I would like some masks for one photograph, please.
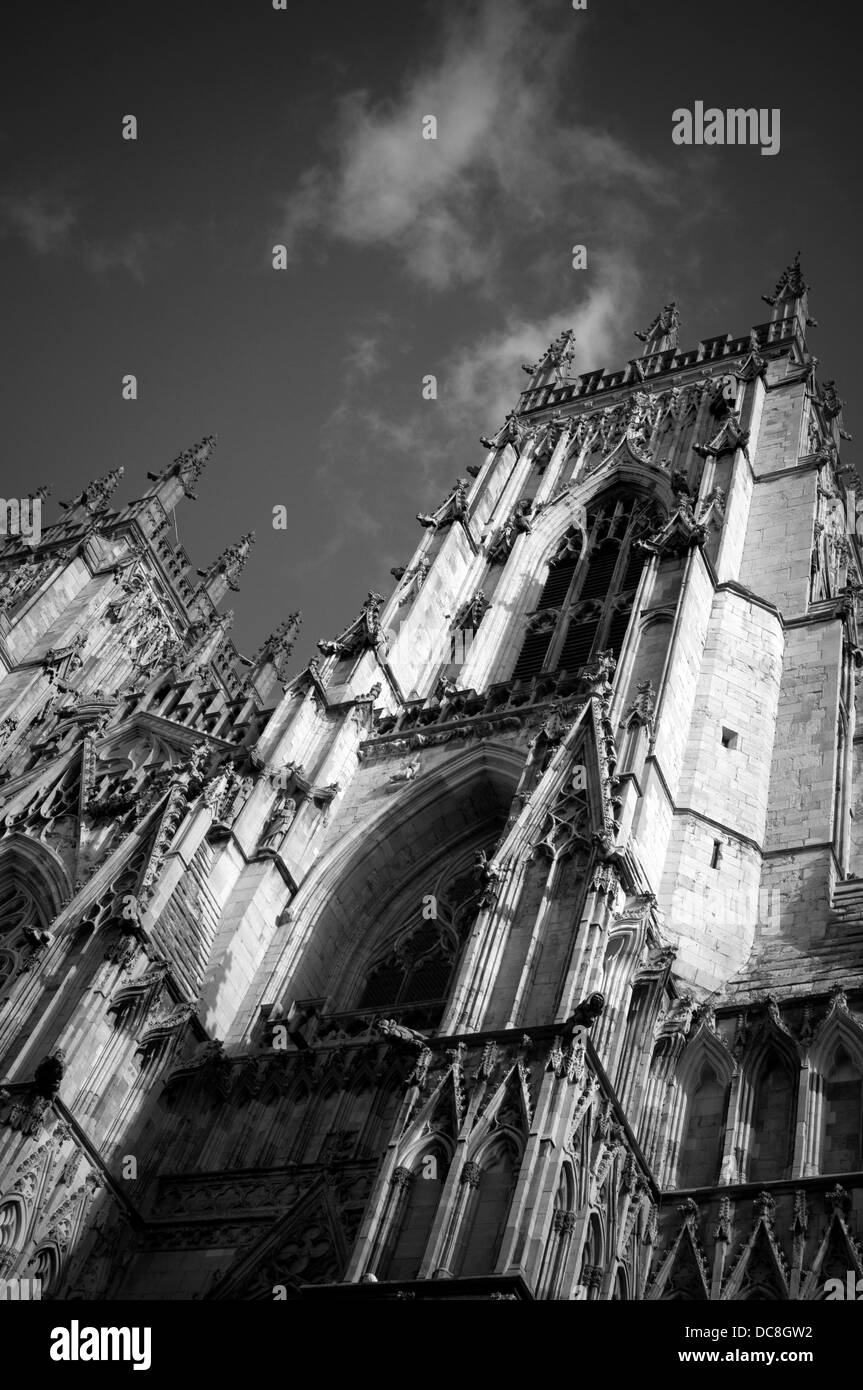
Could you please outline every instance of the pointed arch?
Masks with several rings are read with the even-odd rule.
[[[522,1148],[512,1130],[502,1130],[489,1139],[476,1154],[477,1178],[461,1222],[455,1248],[454,1273],[463,1276],[490,1273],[494,1271],[503,1240],[519,1171]]]
[[[440,766],[380,799],[381,811],[342,835],[311,871],[292,904],[295,929],[276,968],[279,993],[289,979],[291,997],[327,998],[329,1014],[355,1008],[370,969],[384,947],[406,927],[423,925],[422,902],[446,869],[454,880],[469,874],[478,850],[488,851],[496,842],[506,822],[524,760],[514,748],[487,742],[454,755]],[[460,930],[471,923],[460,919],[453,924]],[[447,918],[438,903],[438,920]]]
[[[0,1279],[10,1273],[21,1249],[27,1226],[27,1209],[23,1198],[18,1194],[13,1193],[0,1198]]]
[[[762,1217],[758,1221],[747,1242],[723,1291],[722,1299],[732,1301],[763,1300],[787,1300],[789,1296],[786,1259],[768,1222]]]
[[[718,1179],[726,1126],[731,1081],[735,1070],[734,1059],[724,1044],[705,1022],[700,1026],[682,1054],[677,1071],[679,1098],[677,1121],[675,1125],[674,1186],[678,1188],[713,1186]]]
[[[800,1069],[799,1052],[787,1031],[769,1019],[744,1060],[744,1072],[739,1103],[738,1131],[740,1143],[747,1155],[746,1180],[753,1183],[788,1177],[793,1155],[795,1117]]]
[[[41,940],[47,940],[48,931],[67,897],[71,895],[71,884],[62,860],[49,846],[21,832],[15,832],[0,841],[0,995],[18,974],[24,962]]]
[[[413,1118],[405,1130],[399,1148],[399,1165],[410,1169],[414,1166],[417,1155],[433,1138],[446,1146],[450,1159],[453,1154],[460,1121],[453,1071],[449,1068],[443,1078]]]
[[[410,1164],[401,1164],[395,1173],[406,1192],[390,1222],[390,1228],[376,1265],[376,1274],[379,1279],[399,1280],[414,1279],[418,1276],[437,1214],[452,1156],[451,1147],[442,1136],[432,1136],[414,1150]]]
[[[863,1276],[863,1264],[857,1243],[851,1236],[846,1221],[839,1208],[835,1208],[821,1240],[809,1271],[801,1286],[800,1293],[801,1300],[816,1300],[824,1296],[824,1286],[827,1280],[837,1277],[845,1288],[848,1270],[854,1271],[855,1281]]]
[[[46,1241],[36,1248],[27,1263],[27,1273],[30,1278],[41,1281],[41,1297],[51,1296],[56,1290],[56,1285],[63,1261],[63,1256],[59,1245],[54,1241]]]
[[[545,670],[578,671],[602,650],[611,650],[617,660],[629,625],[638,584],[648,555],[636,542],[656,527],[659,514],[654,487],[628,486],[618,477],[605,480],[601,489],[589,498],[587,490],[578,500],[586,507],[586,528],[577,545],[581,528],[570,524],[562,536],[559,532],[552,552],[544,556],[545,576],[538,594],[533,584],[525,587],[535,611],[526,624],[511,676],[517,679],[530,678]]]
[[[474,1127],[467,1151],[467,1158],[482,1166],[484,1152],[502,1133],[508,1135],[517,1148],[520,1157],[530,1130],[532,1115],[532,1104],[526,1083],[517,1065],[513,1065],[506,1074],[495,1091],[483,1114]]]
[[[555,1300],[561,1296],[561,1286],[569,1258],[575,1228],[576,1183],[575,1175],[571,1164],[566,1160],[562,1163],[554,1198],[551,1223],[548,1233],[539,1282],[539,1296],[544,1299]]]
[[[602,1271],[605,1265],[605,1238],[601,1216],[597,1211],[593,1211],[588,1219],[581,1256],[579,1283],[588,1290],[587,1299],[594,1301],[598,1297]]]
[[[646,1294],[646,1301],[709,1301],[710,1296],[704,1260],[690,1222],[685,1220],[655,1279]]]
[[[863,1028],[849,1012],[843,996],[838,994],[828,1014],[817,1031],[809,1053],[810,1072],[807,1122],[811,1171],[825,1174],[846,1172],[858,1168],[863,1160]]]

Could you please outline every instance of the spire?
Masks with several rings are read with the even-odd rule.
[[[278,670],[291,656],[302,621],[302,612],[298,610],[289,615],[265,641],[256,653],[255,661],[271,660]]]
[[[294,648],[302,621],[302,612],[298,610],[290,614],[264,642],[258,650],[250,663],[251,667],[247,680],[247,684],[254,684],[262,698],[266,700],[276,680],[283,683],[288,679],[286,674],[288,662]]]
[[[192,622],[188,635],[189,650],[180,659],[179,663],[183,669],[202,667],[212,660],[223,643],[234,620],[234,612],[230,609],[222,613],[212,612],[206,617],[198,618]]]
[[[217,435],[207,435],[197,444],[179,454],[168,467],[157,473],[148,472],[147,477],[154,484],[145,495],[158,497],[166,511],[172,510],[182,496],[197,501],[197,495],[194,489],[211,457],[217,442]]]
[[[229,588],[234,591],[239,589],[238,578],[244,567],[250,550],[255,538],[255,532],[251,531],[242,537],[240,541],[227,547],[206,571],[200,569],[196,572],[204,579],[201,588],[206,590],[215,605]]]
[[[798,251],[793,262],[784,269],[777,282],[772,295],[761,295],[762,300],[773,308],[772,320],[782,319],[796,313],[801,323],[801,328],[808,326],[817,326],[816,321],[808,316],[808,291],[810,287],[805,280],[800,262],[800,252]]]
[[[123,466],[112,470],[103,478],[90,481],[82,493],[77,497],[67,502],[60,502],[61,507],[69,511],[84,510],[92,516],[108,510],[108,502],[124,474]]]

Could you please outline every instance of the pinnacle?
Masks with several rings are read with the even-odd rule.
[[[95,479],[90,481],[79,496],[67,502],[60,502],[61,507],[68,509],[78,506],[83,506],[92,513],[107,510],[108,500],[115,490],[124,474],[125,468],[121,467],[111,470],[104,477]]]

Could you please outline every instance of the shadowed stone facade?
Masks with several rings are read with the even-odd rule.
[[[768,297],[770,321],[680,349],[676,304],[639,335],[645,350],[620,371],[572,376],[573,335],[564,333],[535,365],[512,413],[433,513],[419,513],[420,543],[388,597],[370,591],[353,619],[296,678],[285,676],[300,617],[293,613],[250,661],[232,647],[222,601],[239,583],[252,532],[200,571],[169,538],[168,516],[204,479],[211,438],[154,475],[143,498],[113,511],[118,470],[88,485],[33,549],[9,536],[0,552],[0,1277],[38,1277],[54,1298],[804,1299],[822,1297],[825,1279],[863,1270],[857,1235],[863,1232],[863,881],[859,882],[861,773],[855,724],[860,568],[853,467],[842,460],[842,401],[807,349],[807,287],[796,261]]]

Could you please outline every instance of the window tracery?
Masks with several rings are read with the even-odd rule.
[[[622,647],[647,552],[636,543],[648,534],[656,520],[654,504],[634,495],[607,494],[588,513],[586,535],[573,526],[563,536],[551,561],[536,609],[528,617],[524,641],[513,671],[513,678],[527,679],[543,671],[576,671],[603,650],[610,650],[617,659]]]

